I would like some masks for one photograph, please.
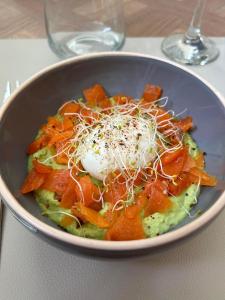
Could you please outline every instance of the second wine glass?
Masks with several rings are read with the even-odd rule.
[[[168,37],[164,39],[162,43],[161,48],[164,54],[171,59],[180,63],[191,65],[204,65],[210,62],[215,60],[219,55],[219,51],[216,47],[214,42],[210,39],[202,35],[201,30],[201,22],[202,16],[205,10],[206,0],[198,0],[191,22],[188,29],[186,33],[182,34],[175,34]]]

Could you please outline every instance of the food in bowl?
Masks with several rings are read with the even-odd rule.
[[[201,185],[216,186],[216,178],[207,174],[204,170],[204,156],[189,133],[193,126],[192,118],[189,116],[179,120],[173,111],[165,109],[168,99],[162,96],[162,87],[146,84],[142,97],[138,100],[124,95],[116,95],[109,98],[101,85],[97,84],[83,91],[85,100],[71,101],[64,103],[59,109],[56,115],[48,118],[48,122],[41,127],[35,139],[28,147],[28,174],[21,188],[23,194],[34,192],[37,201],[43,213],[65,230],[75,235],[89,238],[111,240],[134,240],[152,237],[166,232],[179,223],[189,214],[192,206],[196,203]]]

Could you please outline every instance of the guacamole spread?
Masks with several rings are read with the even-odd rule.
[[[199,193],[199,189],[197,184],[192,184],[180,195],[176,197],[169,197],[174,204],[169,212],[161,213],[157,212],[147,217],[143,217],[144,232],[147,237],[153,237],[166,232],[175,226],[187,216],[192,207],[197,201],[197,197]],[[62,223],[66,213],[71,214],[71,210],[60,207],[59,202],[55,197],[55,193],[42,189],[38,189],[35,193],[36,199],[42,211],[43,215],[45,215],[54,222],[61,227],[72,234],[79,236],[96,239],[104,239],[105,231],[107,231],[89,223],[78,226],[76,219],[68,225]],[[43,148],[29,157],[28,164],[28,169],[32,169],[32,160],[35,158],[41,161],[45,161],[46,165],[50,166],[55,169],[65,168],[65,166],[57,164],[52,157],[53,154],[50,152],[48,148]],[[199,151],[198,147],[189,134],[185,134],[184,143],[188,146],[191,156],[195,157],[198,155]],[[102,216],[107,212],[107,203],[101,211]]]
[[[73,235],[95,239],[117,241],[151,238],[171,230],[190,214],[191,207],[197,202],[200,186],[216,186],[216,178],[206,173],[203,153],[199,149],[189,133],[193,126],[192,116],[187,116],[179,120],[174,111],[165,109],[168,101],[167,97],[162,98],[162,89],[158,86],[147,84],[139,101],[127,96],[119,94],[109,97],[101,85],[97,84],[83,91],[85,100],[69,101],[63,104],[55,115],[48,118],[46,123],[42,125],[35,140],[28,146],[28,174],[21,188],[21,193],[25,194],[33,192],[43,214],[62,228]]]

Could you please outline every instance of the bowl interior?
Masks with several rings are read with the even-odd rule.
[[[55,226],[45,217],[41,216],[40,210],[31,196],[22,196],[19,191],[26,174],[27,159],[26,152],[27,145],[33,140],[38,130],[48,116],[54,115],[61,104],[68,100],[81,97],[83,89],[97,83],[102,83],[109,95],[123,93],[138,98],[142,95],[144,85],[150,82],[163,87],[164,93],[169,99],[168,107],[173,109],[177,113],[187,110],[183,115],[191,115],[196,125],[193,135],[199,146],[207,153],[206,158],[207,170],[212,174],[216,175],[220,180],[224,180],[225,172],[225,110],[223,104],[209,87],[196,77],[173,65],[156,59],[136,56],[122,55],[109,55],[100,57],[82,59],[61,65],[44,73],[20,90],[8,107],[4,114],[0,124],[0,138],[1,142],[0,153],[0,173],[8,188],[16,199],[25,209],[44,222]],[[218,197],[225,190],[225,185],[220,184],[215,188],[203,188],[198,203],[192,211],[193,216],[198,211],[204,212],[214,204]],[[178,227],[183,224],[191,222],[192,218],[187,217]]]

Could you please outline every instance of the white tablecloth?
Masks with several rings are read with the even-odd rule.
[[[5,214],[1,256],[0,277],[0,300],[45,300],[49,299],[60,300],[87,300],[113,300],[117,299],[142,300],[158,299],[163,300],[187,300],[191,299],[218,300],[225,300],[225,211],[205,230],[189,241],[166,252],[150,256],[126,260],[101,260],[73,255],[49,245],[32,234],[14,219],[7,210]],[[0,96],[2,96],[7,81],[24,80],[43,67],[59,60],[50,50],[45,40],[0,40]],[[215,62],[203,67],[192,67],[193,71],[203,76],[225,95],[225,38],[216,38],[216,42],[221,51],[219,59]],[[123,50],[161,56],[160,47],[161,38],[131,38],[126,41]]]

